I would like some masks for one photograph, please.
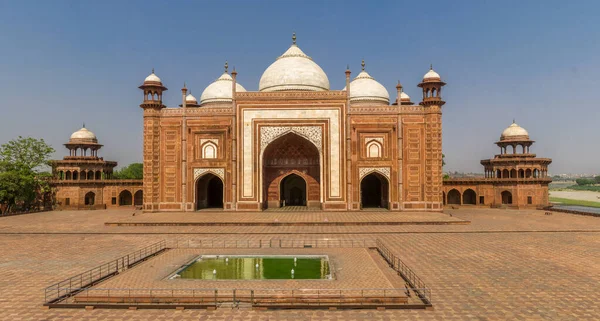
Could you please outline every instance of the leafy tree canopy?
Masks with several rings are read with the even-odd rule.
[[[20,136],[18,138],[0,146],[0,204],[9,205],[5,208],[5,212],[10,210],[12,206],[18,204],[27,210],[39,195],[50,190],[49,183],[50,173],[42,171],[49,165],[50,156],[55,151],[52,147],[45,143],[44,139],[37,139],[29,137],[24,138]]]
[[[142,179],[143,177],[143,164],[141,163],[133,163],[121,169],[116,171],[113,173],[113,177],[119,179]]]

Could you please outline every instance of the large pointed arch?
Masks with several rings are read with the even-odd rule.
[[[284,177],[293,172],[295,172],[305,180],[309,191],[307,198],[307,206],[312,207],[320,207],[320,202],[322,202],[322,187],[321,183],[322,171],[322,154],[316,144],[305,137],[305,135],[300,135],[293,131],[287,131],[270,142],[262,152],[259,166],[260,174],[260,201],[263,205],[263,208],[279,207],[281,199],[277,195],[281,194],[277,191],[278,185]]]

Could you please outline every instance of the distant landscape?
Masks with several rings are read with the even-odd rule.
[[[593,207],[600,208],[600,176],[594,176],[596,177],[582,178],[578,178],[574,180],[555,179],[549,186],[550,192],[550,202],[562,205],[572,205]]]

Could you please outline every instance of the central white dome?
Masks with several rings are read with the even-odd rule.
[[[259,82],[259,91],[282,91],[291,90],[314,91],[322,91],[329,90],[330,86],[328,78],[324,71],[294,43],[290,48],[265,70]]]

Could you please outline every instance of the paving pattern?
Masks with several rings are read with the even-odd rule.
[[[133,212],[125,210],[57,212],[40,213],[0,218],[0,320],[509,320],[600,320],[600,222],[599,218],[557,213],[545,216],[544,212],[462,208],[447,211],[448,215],[473,221],[468,225],[446,226],[411,226],[297,227],[115,227],[105,226],[104,222],[130,218]],[[410,266],[433,291],[434,310],[338,311],[301,310],[279,311],[254,311],[246,309],[190,310],[97,310],[42,309],[43,289],[52,283],[66,278],[162,239],[172,242],[211,238],[224,240],[239,239],[257,240],[318,238],[343,239],[381,239]]]

